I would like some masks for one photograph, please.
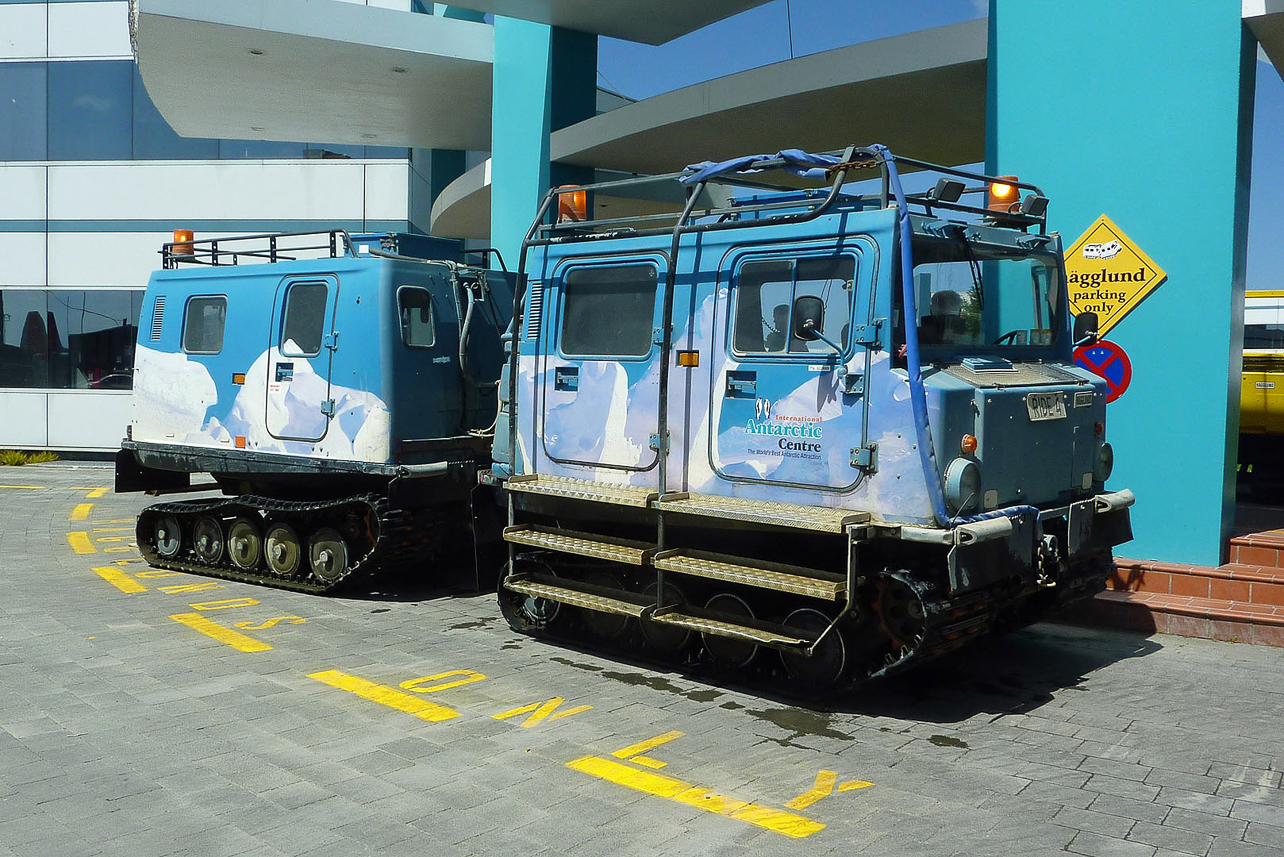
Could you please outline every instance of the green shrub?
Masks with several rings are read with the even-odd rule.
[[[46,450],[28,454],[28,463],[46,463],[60,460],[59,456],[54,452]]]
[[[15,450],[4,450],[0,452],[0,465],[11,466],[20,466],[27,463],[27,457],[25,453]]]

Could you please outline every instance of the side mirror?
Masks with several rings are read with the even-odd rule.
[[[822,299],[816,296],[800,296],[794,301],[792,333],[793,337],[805,341],[814,341],[822,338],[820,333],[823,328],[824,312],[824,303]]]
[[[1074,321],[1073,332],[1073,342],[1076,347],[1095,343],[1098,338],[1097,333],[1099,322],[1097,313],[1089,311],[1077,314]]]

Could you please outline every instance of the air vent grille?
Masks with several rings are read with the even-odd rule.
[[[151,341],[159,341],[161,337],[162,324],[166,298],[163,296],[157,296],[154,302],[151,326]]]
[[[542,320],[542,314],[544,299],[544,291],[541,283],[535,282],[530,284],[528,296],[528,302],[526,322],[526,338],[529,340],[538,338]]]

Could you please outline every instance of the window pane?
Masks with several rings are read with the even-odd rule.
[[[49,156],[51,160],[74,160],[131,159],[132,150],[132,63],[127,61],[93,61],[89,62],[57,62],[49,64]]]
[[[650,264],[609,267],[576,268],[567,275],[563,284],[564,308],[561,336],[561,351],[568,355],[587,356],[642,357],[650,353],[657,286],[657,269]]]
[[[304,155],[304,144],[300,143],[247,140],[220,140],[218,158],[223,159],[302,159]]]
[[[137,290],[27,290],[0,289],[0,311],[4,341],[0,349],[0,387],[30,387],[61,389],[130,389],[138,318],[144,292]]]
[[[426,289],[410,287],[402,287],[398,292],[400,319],[403,342],[409,347],[432,347],[435,342],[435,324],[430,292]]]
[[[226,297],[193,297],[188,301],[184,323],[182,340],[184,351],[191,353],[216,354],[222,350],[227,304]]]
[[[783,352],[786,348],[791,302],[793,267],[789,261],[750,262],[741,267],[736,295],[734,350],[743,353],[766,352]]]
[[[281,350],[287,356],[314,356],[320,352],[324,330],[324,320],[328,291],[327,285],[323,283],[297,283],[290,286],[286,298]]]
[[[15,160],[45,160],[47,155],[46,136],[46,63],[0,63],[0,161]]]
[[[180,137],[166,122],[147,93],[136,67],[132,71],[133,103],[133,157],[138,159],[218,159],[218,141],[213,139]]]
[[[821,334],[844,349],[849,330],[854,274],[854,260],[850,257],[832,257],[828,258],[798,260],[796,269],[795,302],[799,297],[810,296],[819,297],[825,306]],[[820,339],[809,341],[793,339],[790,345],[790,352],[815,352],[827,354],[834,354],[834,348]]]
[[[42,290],[0,289],[0,387],[30,388],[47,386],[49,370],[49,341],[47,317],[48,306],[46,293]]]
[[[1273,324],[1244,324],[1244,349],[1277,349],[1284,348],[1284,327]]]

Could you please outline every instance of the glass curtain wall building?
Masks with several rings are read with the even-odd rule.
[[[128,421],[135,332],[146,278],[159,263],[158,249],[176,227],[192,228],[205,235],[343,227],[353,231],[426,231],[430,188],[406,148],[179,137],[162,118],[144,87],[130,49],[127,1],[35,2],[0,0],[0,416],[0,447],[114,450]]]

